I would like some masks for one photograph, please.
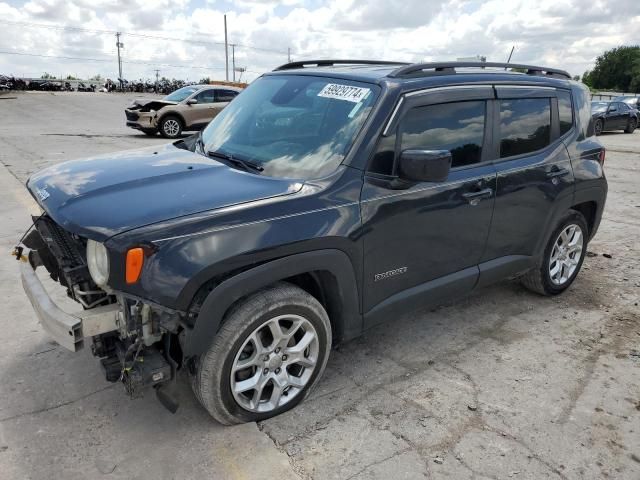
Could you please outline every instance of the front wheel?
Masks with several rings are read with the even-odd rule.
[[[587,248],[588,229],[585,217],[579,212],[570,209],[567,214],[561,221],[550,237],[538,266],[530,271],[521,278],[522,282],[525,287],[537,293],[544,295],[556,295],[564,291],[572,284],[581,268]]]
[[[249,296],[231,309],[207,352],[197,360],[192,378],[193,389],[200,402],[217,421],[225,425],[264,420],[289,410],[306,398],[323,373],[329,356],[332,337],[331,327],[326,311],[316,299],[298,287],[287,283],[279,283]]]
[[[181,133],[183,128],[181,119],[177,117],[172,115],[168,115],[162,119],[160,123],[159,130],[163,137],[171,139],[177,138]]]
[[[623,131],[626,133],[633,133],[636,128],[637,128],[638,120],[635,118],[630,118],[627,128]]]

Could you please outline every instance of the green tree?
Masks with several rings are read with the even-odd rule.
[[[102,76],[99,74],[97,74],[88,79],[91,81],[100,81],[102,80]]]
[[[592,87],[598,89],[605,89],[626,92],[637,92],[640,88],[640,46],[622,46],[606,51],[596,59],[596,63],[594,69],[583,76],[583,82]]]
[[[56,77],[52,75],[47,72],[46,72],[41,75],[41,79],[52,80],[56,79]]]
[[[210,84],[211,82],[210,78],[208,77],[202,77],[198,83],[199,84]]]

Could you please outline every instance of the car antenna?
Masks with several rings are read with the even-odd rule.
[[[509,64],[513,54],[515,47],[515,45],[513,45],[509,55],[506,63]],[[505,70],[507,70],[507,68],[505,65]]]

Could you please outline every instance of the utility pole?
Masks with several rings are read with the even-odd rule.
[[[121,60],[120,49],[124,47],[123,43],[120,42],[120,40],[121,32],[117,32],[116,35],[117,40],[116,44],[117,48],[118,66],[119,76],[120,89],[122,90],[122,64]]]
[[[288,63],[291,63],[291,49],[289,46],[288,51]]]
[[[237,81],[236,80],[235,75],[236,70],[235,61],[235,48],[236,44],[231,44],[232,50],[232,70],[233,82]]]
[[[156,76],[155,89],[155,93],[158,93],[159,74],[159,69],[155,69]]]
[[[225,13],[224,18],[224,26],[225,48],[225,65],[226,77],[226,81],[229,81],[229,70],[228,47],[227,26],[227,17]]]

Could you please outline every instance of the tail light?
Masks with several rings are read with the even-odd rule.
[[[598,157],[598,161],[601,165],[602,166],[604,165],[606,152],[604,148],[599,152]]]

